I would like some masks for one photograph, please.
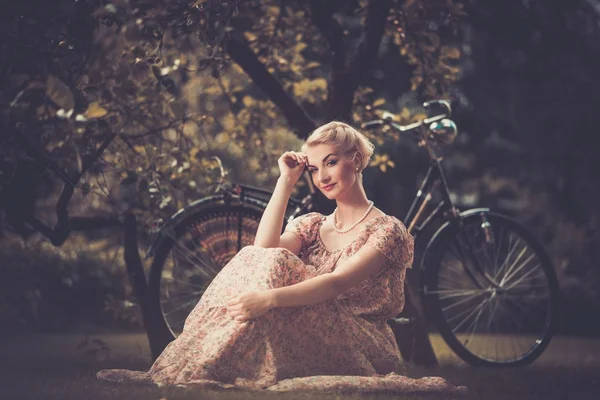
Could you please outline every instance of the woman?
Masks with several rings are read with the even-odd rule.
[[[441,378],[412,379],[399,375],[405,370],[393,333],[385,321],[398,315],[404,307],[403,284],[407,268],[412,267],[413,241],[402,222],[376,208],[367,198],[362,183],[362,170],[366,167],[373,152],[373,146],[366,137],[348,125],[340,122],[331,122],[313,131],[300,152],[287,151],[277,160],[281,174],[258,227],[254,245],[243,248],[215,277],[186,321],[182,334],[166,347],[148,372],[105,370],[98,373],[100,379],[120,382],[128,381],[175,385],[191,385],[278,391],[301,390],[337,390],[419,392],[423,391],[464,392],[466,388],[453,386]],[[280,236],[284,215],[291,191],[306,167],[315,184],[328,198],[336,201],[337,207],[331,215],[326,216],[313,212],[292,220]]]

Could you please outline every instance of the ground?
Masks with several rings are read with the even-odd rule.
[[[443,396],[430,396],[382,394],[367,396],[352,396],[345,394],[291,394],[269,393],[259,395],[243,392],[191,391],[178,388],[161,388],[115,385],[97,381],[94,374],[97,370],[105,368],[125,368],[143,370],[148,368],[150,361],[147,343],[144,334],[95,334],[88,337],[87,344],[83,344],[86,336],[82,334],[72,334],[36,335],[4,335],[0,341],[0,399],[6,400],[21,399],[80,399],[143,400],[213,399],[217,400],[234,399],[281,399],[285,400],[302,399],[404,399],[443,398]],[[492,400],[497,399],[545,399],[600,399],[600,339],[556,336],[546,351],[532,366],[517,368],[476,368],[466,365],[452,354],[437,335],[431,335],[435,350],[440,360],[441,368],[432,370],[410,367],[408,375],[415,377],[430,375],[445,377],[453,383],[468,386],[471,393],[460,398]],[[104,345],[111,350],[101,350]]]

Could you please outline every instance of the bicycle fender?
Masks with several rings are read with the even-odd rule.
[[[423,253],[419,267],[419,271],[424,272],[426,269],[426,257],[429,252],[434,246],[439,237],[446,231],[452,228],[451,226],[455,221],[451,220],[445,222],[432,236],[427,244]],[[490,208],[475,208],[466,210],[459,213],[459,219],[461,220],[477,214],[484,213],[490,213]]]

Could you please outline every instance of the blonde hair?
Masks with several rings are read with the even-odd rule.
[[[357,153],[361,154],[362,163],[359,172],[362,174],[363,169],[367,167],[370,159],[374,151],[374,145],[361,133],[351,126],[345,123],[337,121],[332,121],[318,128],[310,134],[306,141],[302,146],[302,152],[306,152],[307,148],[321,144],[331,144],[337,147],[347,155],[354,153],[354,158]]]

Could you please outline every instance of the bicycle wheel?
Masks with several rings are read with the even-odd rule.
[[[514,366],[530,364],[541,354],[550,342],[559,296],[558,285],[554,269],[543,247],[528,230],[518,223],[502,215],[486,212],[480,212],[463,218],[461,225],[450,223],[441,228],[428,247],[428,264],[422,275],[422,291],[427,312],[433,317],[441,335],[452,350],[465,361],[473,365]]]
[[[256,232],[263,211],[244,205],[230,205],[214,203],[189,212],[189,216],[184,216],[172,229],[172,237],[167,238],[158,245],[151,268],[149,282],[149,291],[151,307],[163,317],[164,322],[174,338],[181,333],[186,318],[200,299],[205,290],[219,272],[243,247],[253,244]]]

